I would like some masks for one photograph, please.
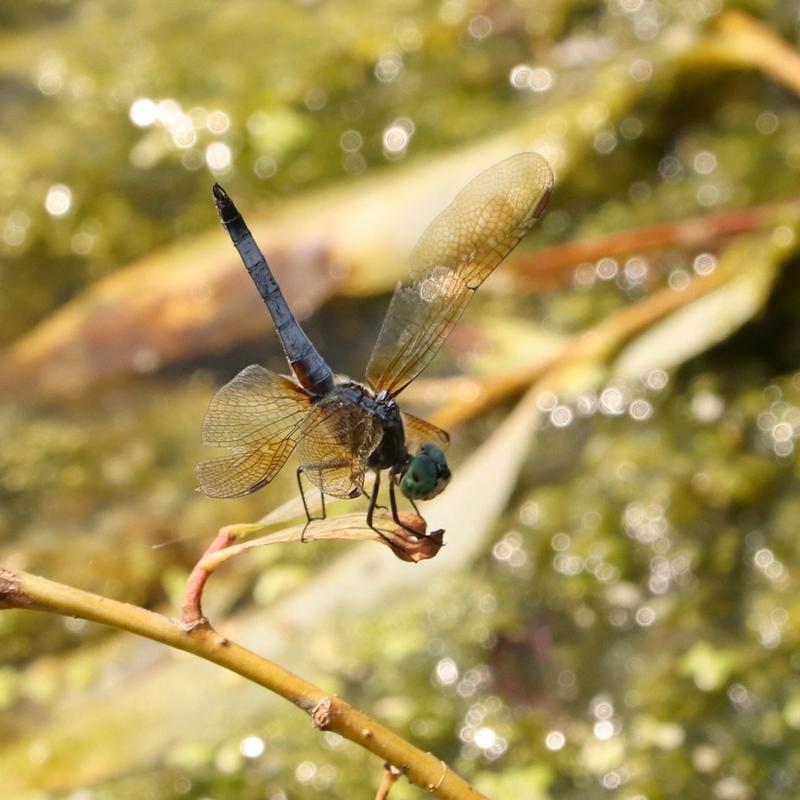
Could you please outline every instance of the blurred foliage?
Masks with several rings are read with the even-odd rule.
[[[10,342],[96,279],[174,240],[215,225],[208,194],[210,158],[243,208],[271,205],[302,191],[392,168],[419,153],[441,152],[504,130],[584,90],[603,65],[630,53],[631,80],[648,85],[634,110],[612,119],[558,191],[538,235],[540,244],[796,197],[800,167],[800,106],[791,92],[752,70],[670,63],[658,50],[674,37],[707,35],[724,9],[744,8],[796,46],[798,15],[794,3],[647,2],[458,2],[180,3],[4,2],[0,38],[0,343]],[[472,568],[362,619],[331,624],[305,643],[319,680],[449,763],[493,797],[649,800],[689,797],[773,800],[800,795],[800,690],[796,439],[800,434],[800,283],[797,259],[787,265],[763,314],[724,342],[674,370],[620,386],[622,409],[591,395],[577,401],[571,425],[547,425],[531,448],[512,503]],[[199,419],[218,379],[264,354],[242,351],[107,388],[59,407],[0,406],[0,561],[149,607],[169,608],[188,568],[219,525],[258,517],[294,490],[291,474],[245,500],[211,503],[193,493]],[[312,735],[302,714],[265,714],[259,725],[218,731],[213,744],[196,742],[191,731],[154,765],[113,771],[85,796],[96,798],[294,798],[367,796],[379,773],[373,758],[333,734]],[[47,746],[34,737],[52,703],[100,680],[115,638],[105,629],[23,612],[0,614],[1,749],[24,733],[35,738],[27,757],[47,776]],[[628,261],[577,266],[572,284],[529,299],[501,294],[479,300],[481,320],[540,317],[559,333],[574,333],[666,285],[678,291],[698,268],[696,248],[676,246]],[[220,614],[254,602],[265,606],[312,577],[333,552],[323,545],[256,555],[214,577]],[[310,324],[342,344],[342,364],[363,362],[374,338],[374,304],[338,301]],[[456,443],[455,464],[492,433],[506,407],[478,419]],[[61,184],[69,189],[70,208],[61,216],[45,209],[49,191]],[[134,103],[151,99],[162,120],[135,125]],[[396,127],[409,136],[406,146],[393,151],[384,138]],[[391,794],[401,800],[420,794],[400,781]],[[184,111],[193,121],[190,131],[168,121]]]

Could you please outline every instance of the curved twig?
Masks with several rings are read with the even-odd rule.
[[[272,662],[219,635],[207,624],[188,631],[181,622],[136,606],[87,592],[28,573],[0,567],[0,609],[11,608],[47,611],[97,622],[128,631],[190,653],[228,669],[282,696],[309,714],[314,728],[334,731],[356,743],[398,768],[410,781],[440,798],[451,800],[487,800],[484,796],[450,770],[442,771],[442,762],[432,754],[421,751],[382,725],[335,696],[330,695]]]
[[[187,582],[182,603],[182,618],[186,631],[209,624],[201,609],[202,595],[206,582],[215,569],[229,559],[247,550],[274,544],[293,542],[308,543],[321,540],[372,541],[388,546],[398,559],[414,563],[434,557],[442,547],[444,531],[440,530],[426,533],[426,522],[414,513],[400,511],[399,517],[409,529],[417,530],[419,535],[415,536],[405,529],[398,527],[387,514],[381,513],[375,514],[375,524],[380,527],[381,533],[367,526],[363,512],[315,520],[308,525],[297,525],[234,545],[236,539],[262,532],[270,527],[269,516],[257,523],[224,526],[194,567]]]
[[[402,773],[401,771],[387,763],[384,766],[384,771],[381,783],[375,796],[375,800],[386,800],[392,787]]]

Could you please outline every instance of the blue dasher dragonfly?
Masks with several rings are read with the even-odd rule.
[[[366,369],[365,384],[336,376],[312,344],[293,315],[265,259],[232,200],[217,183],[213,189],[217,211],[269,311],[293,375],[284,376],[251,364],[215,393],[201,427],[203,444],[228,448],[230,455],[197,464],[198,488],[210,497],[227,498],[248,494],[270,483],[295,449],[299,455],[297,478],[308,522],[312,520],[303,491],[301,474],[320,490],[324,517],[324,495],[340,498],[361,497],[367,471],[375,473],[366,520],[370,528],[386,538],[372,523],[383,472],[388,470],[390,506],[394,523],[416,535],[398,516],[395,487],[412,503],[437,496],[449,482],[450,471],[444,454],[450,435],[432,424],[399,409],[396,398],[428,365],[452,330],[476,290],[525,235],[543,212],[554,184],[551,170],[544,158],[534,153],[521,153],[496,164],[472,180],[427,228],[410,256],[411,281],[396,288]]]

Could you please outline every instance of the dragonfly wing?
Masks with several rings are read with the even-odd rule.
[[[202,462],[196,468],[199,487],[207,495],[213,497],[235,497],[254,491],[272,480],[288,458],[295,446],[301,422],[306,415],[311,403],[311,397],[292,380],[257,365],[250,365],[220,389],[212,399],[203,423],[202,440],[204,444],[229,448],[233,455]]]
[[[411,254],[411,285],[397,287],[367,368],[367,381],[374,390],[385,390],[395,396],[427,366],[451,331],[475,291],[518,243],[543,212],[553,185],[553,175],[545,159],[534,153],[523,153],[500,162],[478,176],[457,195],[452,204],[433,220]]]
[[[436,445],[442,450],[446,450],[450,442],[450,437],[447,432],[420,418],[405,412],[401,412],[407,447],[410,453],[414,454],[421,444],[431,443]]]
[[[200,490],[209,497],[220,498],[230,498],[249,494],[264,486],[274,478],[288,458],[295,446],[294,442],[288,441],[275,444],[270,444],[260,448],[236,448],[231,456],[200,462],[196,467],[196,473]]]
[[[303,420],[298,445],[298,455],[304,472],[310,481],[327,495],[344,498],[357,496],[363,489],[367,459],[380,442],[382,430],[379,420],[360,406],[334,393],[325,396],[315,404]]]

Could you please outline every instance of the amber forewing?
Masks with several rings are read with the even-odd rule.
[[[201,462],[197,467],[198,487],[207,495],[213,497],[235,497],[254,491],[273,479],[294,449],[303,419],[307,415],[311,400],[308,394],[292,380],[257,365],[250,365],[218,391],[211,401],[203,423],[202,440],[204,444],[230,448],[231,456]]]
[[[543,212],[553,184],[552,173],[546,161],[536,153],[523,153],[499,163],[477,177],[460,192],[451,205],[432,222],[421,238],[411,256],[412,284],[397,286],[367,369],[367,381],[374,390],[385,390],[395,396],[422,371],[436,354],[463,312],[473,293],[518,243]]]

